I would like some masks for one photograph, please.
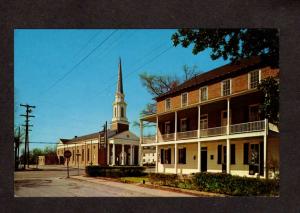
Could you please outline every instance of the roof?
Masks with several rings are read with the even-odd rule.
[[[267,60],[262,60],[262,58],[258,56],[247,59],[243,59],[239,61],[234,63],[230,63],[225,65],[209,71],[198,75],[184,82],[176,87],[165,93],[156,97],[155,99],[157,100],[175,93],[196,86],[204,85],[211,81],[218,79],[224,78],[228,76],[243,70],[248,70],[248,68],[255,68],[267,65]]]
[[[60,139],[64,144],[71,143],[72,143],[85,140],[94,139],[99,137],[99,135],[102,136],[104,135],[104,131],[100,131],[100,132],[93,133],[81,136],[75,136],[74,138],[70,139]],[[117,131],[108,129],[107,132],[108,138],[109,138],[115,135]]]

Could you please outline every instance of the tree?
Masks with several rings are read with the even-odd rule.
[[[260,84],[258,86],[258,90],[260,90],[264,95],[264,100],[263,102],[260,106],[260,113],[272,123],[276,124],[277,126],[279,123],[279,79],[277,79],[273,77],[269,77],[267,78],[262,80]]]
[[[278,67],[279,53],[279,38],[277,29],[180,29],[171,36],[174,46],[180,45],[185,48],[192,44],[194,45],[192,51],[195,55],[207,49],[211,50],[210,56],[213,61],[222,57],[225,60],[229,59],[233,62],[236,62],[241,59],[253,56],[261,56],[270,60],[272,66]]]

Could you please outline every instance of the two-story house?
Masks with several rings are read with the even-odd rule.
[[[196,76],[184,82],[170,91],[155,98],[157,103],[157,113],[140,118],[141,128],[140,143],[142,147],[155,146],[157,155],[156,166],[156,172],[163,173],[189,174],[199,172],[224,172],[236,175],[257,177],[272,177],[272,173],[267,170],[269,165],[279,164],[279,132],[277,127],[259,114],[259,105],[263,102],[264,94],[256,89],[261,80],[270,77],[279,78],[279,69],[271,68],[268,62],[263,60],[259,56],[248,59],[242,60],[238,63],[228,64]],[[156,123],[156,134],[149,138],[143,137],[143,121]]]

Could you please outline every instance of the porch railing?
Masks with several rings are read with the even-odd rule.
[[[177,135],[177,139],[186,139],[197,138],[197,132],[199,131],[195,130],[191,130],[193,131],[178,132]]]
[[[200,135],[201,139],[203,137],[208,137],[217,136],[226,135],[226,126],[219,126],[221,127],[217,127],[205,129],[201,129],[200,131]]]
[[[168,133],[170,134],[165,134],[161,135],[161,139],[164,141],[171,141],[175,139],[174,136],[176,135],[173,133]]]
[[[263,120],[259,121],[255,121],[253,122],[242,123],[231,125],[230,126],[230,134],[234,134],[250,132],[261,131],[265,130],[265,121]]]
[[[151,136],[147,136],[143,137],[143,139],[142,143],[155,143],[156,141],[156,136],[154,135],[149,135]]]

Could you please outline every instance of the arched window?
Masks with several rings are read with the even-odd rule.
[[[117,112],[115,111],[117,111],[115,106],[114,110],[114,114],[116,118],[117,116]]]
[[[121,107],[121,117],[124,117],[124,109],[125,108]]]

